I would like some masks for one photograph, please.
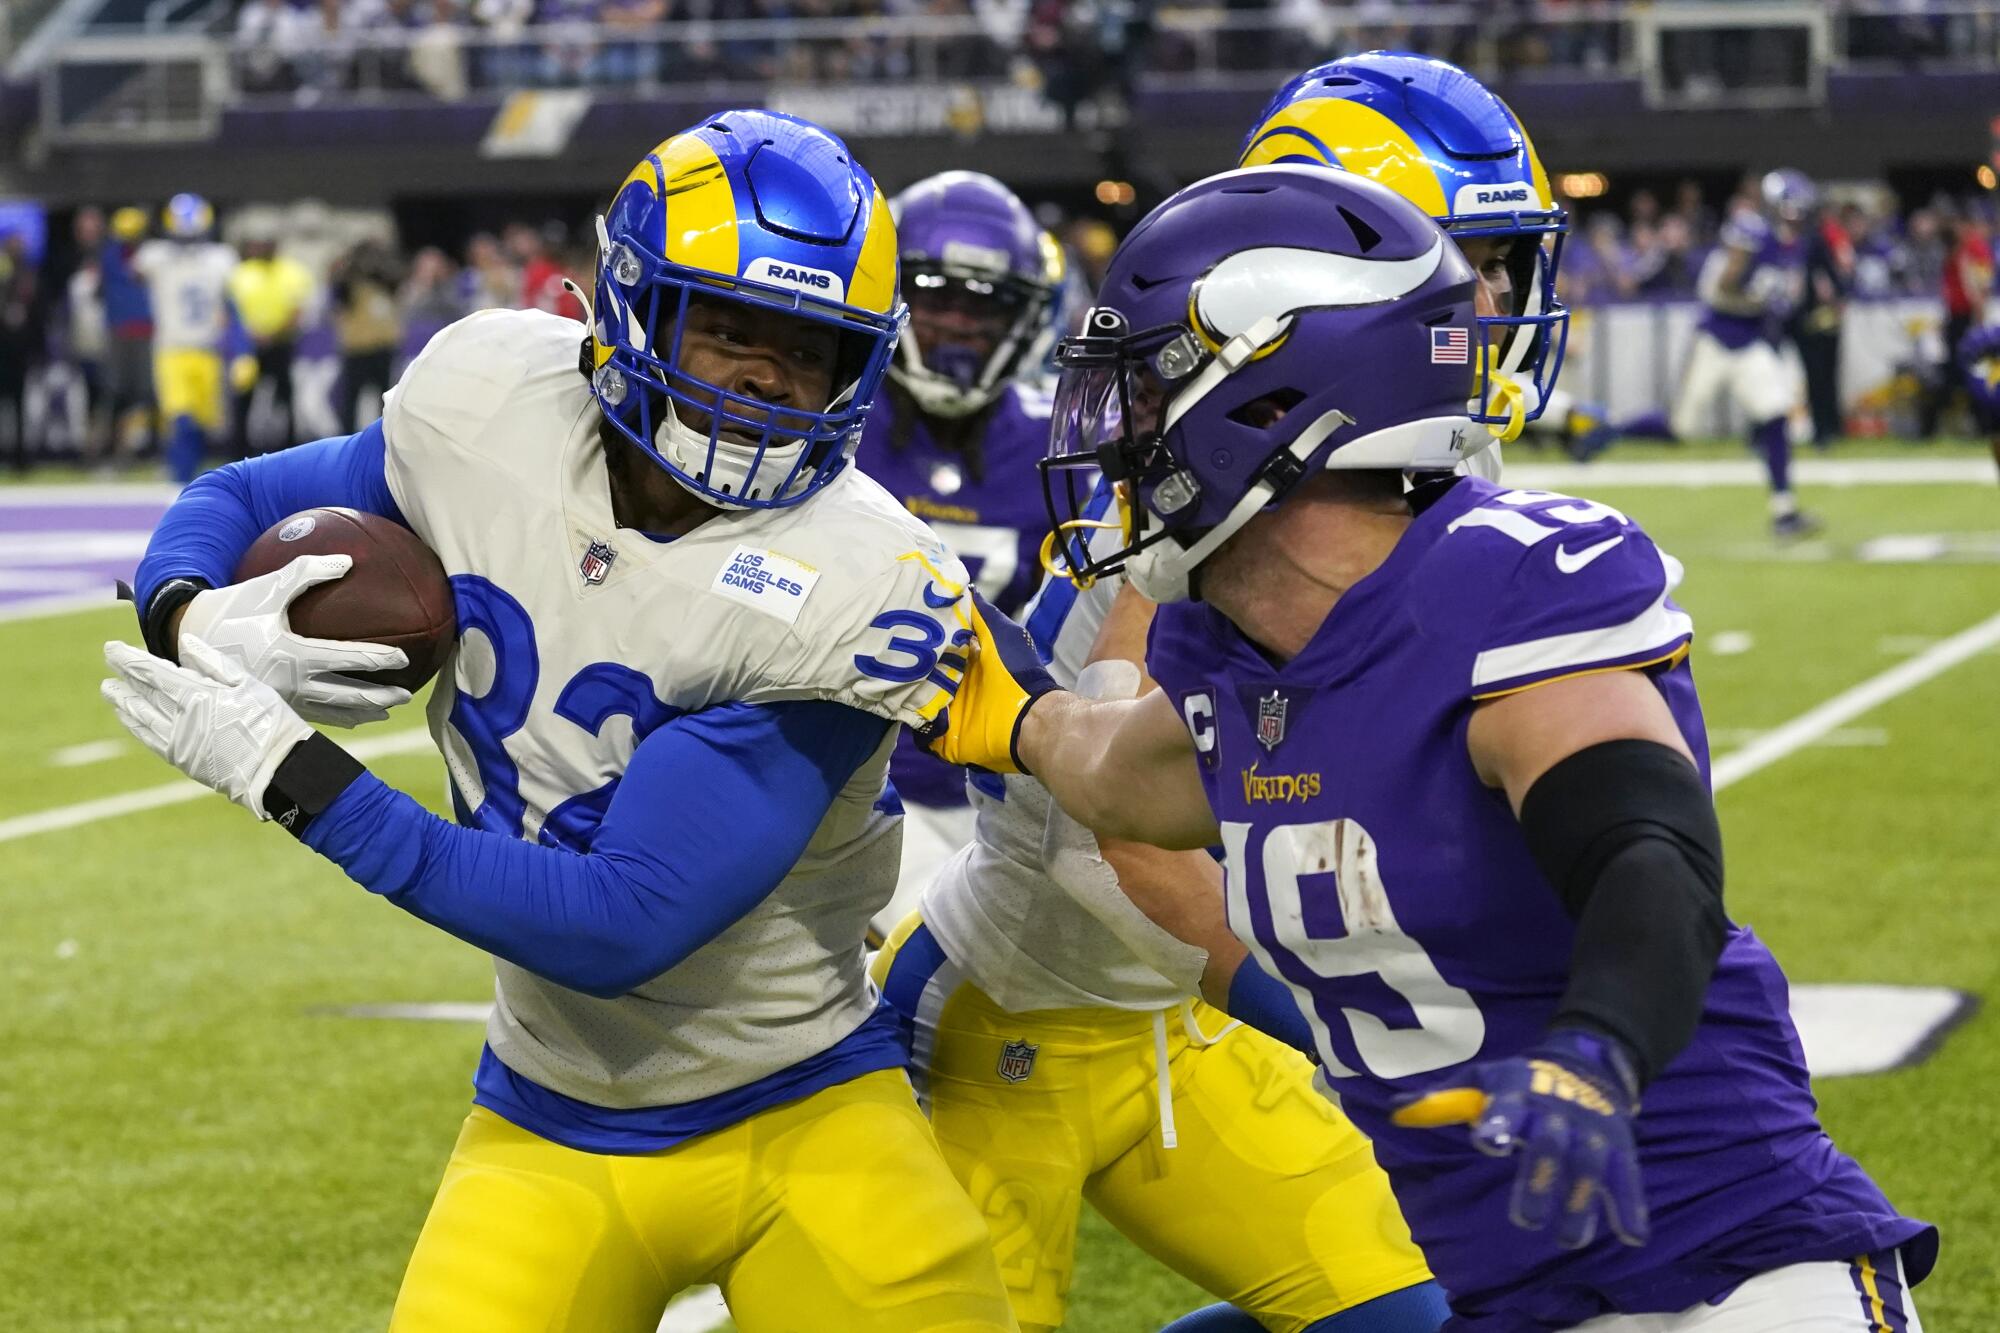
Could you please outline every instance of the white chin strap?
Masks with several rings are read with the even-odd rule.
[[[777,489],[789,476],[804,447],[804,440],[773,441],[758,460],[758,448],[718,437],[711,464],[709,435],[684,424],[670,403],[655,434],[653,443],[663,457],[676,468],[715,491],[746,501],[767,501],[782,498]],[[713,494],[696,492],[705,500],[725,508],[749,508]],[[786,493],[796,492],[810,481],[810,475],[803,473],[793,479]]]
[[[934,417],[954,419],[970,416],[988,406],[998,395],[1001,385],[968,388],[919,364],[906,364],[901,355],[889,370],[889,376],[908,393],[921,411]],[[904,335],[906,344],[912,335],[906,331]]]

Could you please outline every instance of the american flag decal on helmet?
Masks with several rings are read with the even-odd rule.
[[[1449,325],[1440,327],[1433,327],[1430,331],[1431,341],[1430,358],[1431,364],[1469,365],[1469,331],[1463,326]]]

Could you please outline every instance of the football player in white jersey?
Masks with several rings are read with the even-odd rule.
[[[166,237],[145,242],[134,254],[131,266],[148,284],[154,322],[154,380],[159,412],[167,431],[166,461],[173,479],[185,484],[198,473],[211,436],[223,426],[223,344],[231,320],[227,286],[239,259],[230,247],[210,239],[214,218],[212,207],[197,194],[174,195],[161,215]]]
[[[1244,954],[1221,913],[1220,868],[1207,854],[1098,842],[1061,812],[1033,777],[978,773],[970,783],[976,838],[946,864],[873,965],[885,996],[910,1025],[914,1074],[944,1155],[986,1217],[1016,1316],[1025,1331],[1060,1327],[1075,1266],[1076,1217],[1084,1199],[1142,1249],[1226,1302],[1176,1321],[1175,1333],[1229,1333],[1267,1328],[1292,1333],[1431,1333],[1447,1311],[1364,1137],[1312,1087],[1312,1062],[1274,1038],[1240,1024],[1196,993],[1204,978],[1231,978]],[[1123,697],[1151,689],[1142,669],[1150,603],[1118,595],[1125,579],[1113,574],[1082,588],[1060,577],[1046,582],[1025,617],[1054,677],[1095,697]],[[1175,930],[1207,946],[1186,946],[1141,914],[1132,900],[1184,901],[1172,880],[1213,881],[1213,911],[1200,921],[1183,911]],[[1101,518],[1112,494],[1102,487],[1089,513]]]
[[[465,1125],[409,1267],[391,1325],[396,1330],[651,1330],[676,1290],[715,1281],[743,1330],[1013,1328],[985,1228],[946,1167],[909,1089],[900,1027],[865,978],[863,931],[896,882],[900,828],[881,800],[895,730],[941,711],[964,668],[965,572],[927,529],[850,463],[901,323],[893,224],[883,196],[838,140],[804,121],[736,110],[662,142],[621,185],[602,224],[592,327],[540,312],[483,311],[438,335],[367,430],[225,468],[189,488],[156,533],[139,578],[148,654],[111,643],[106,693],[133,734],[186,772],[292,832],[374,893],[495,955],[498,996]],[[291,635],[283,606],[302,587],[343,573],[341,557],[305,559],[244,585],[222,586],[242,549],[278,516],[323,504],[348,504],[407,523],[450,574],[461,640],[431,700],[430,722],[450,775],[457,825],[387,787],[303,720],[364,721],[408,696],[348,674],[398,664],[400,652]]]

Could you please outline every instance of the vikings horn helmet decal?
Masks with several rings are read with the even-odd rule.
[[[1116,252],[1082,333],[1062,340],[1049,456],[1041,464],[1058,567],[1086,580],[1125,568],[1141,592],[1159,602],[1186,599],[1192,570],[1242,525],[1319,469],[1449,470],[1492,437],[1468,427],[1474,367],[1434,356],[1437,330],[1474,329],[1474,273],[1430,219],[1391,190],[1358,176],[1315,167],[1275,166],[1224,173],[1184,189],[1143,220]],[[1120,520],[1108,523],[1089,508],[1100,475],[1116,487]]]

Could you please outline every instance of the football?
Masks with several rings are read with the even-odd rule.
[[[397,670],[362,674],[361,678],[415,691],[436,675],[452,648],[457,631],[450,584],[437,557],[414,533],[390,519],[346,508],[321,507],[292,514],[264,532],[247,551],[235,571],[236,582],[275,571],[301,555],[347,554],[354,563],[344,577],[309,588],[290,603],[287,614],[293,631],[307,637],[378,643],[403,649],[409,664]]]

